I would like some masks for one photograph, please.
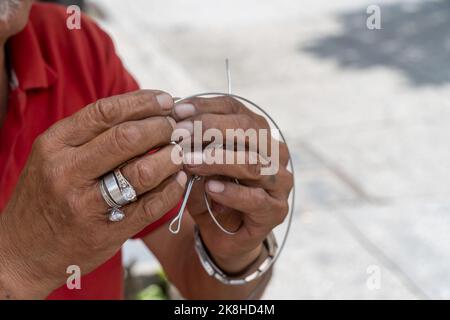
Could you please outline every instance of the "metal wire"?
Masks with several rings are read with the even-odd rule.
[[[200,179],[200,177],[198,176],[194,176],[189,180],[183,200],[178,213],[176,217],[173,219],[169,225],[169,229],[171,233],[176,234],[178,234],[180,230],[181,226],[182,217],[183,217],[186,205],[194,183],[195,181]],[[173,229],[173,227],[176,223],[177,225],[175,229]]]
[[[223,232],[228,235],[234,235],[238,232],[229,231],[222,226],[217,219],[212,211],[208,200],[208,196],[205,190],[204,195],[204,201],[207,208],[209,214],[213,221],[219,229]],[[228,93],[231,94],[231,75],[229,59],[227,58],[225,61],[226,70],[227,78]],[[240,182],[236,179],[234,179],[237,184]]]
[[[190,99],[199,97],[222,96],[232,97],[233,98],[249,104],[257,109],[265,115],[272,123],[278,131],[284,143],[287,144],[286,139],[278,125],[270,115],[262,108],[250,100],[232,93],[231,90],[231,76],[229,60],[225,59],[226,67],[228,89],[228,93],[214,92],[207,92],[184,97],[174,102],[177,104]],[[287,225],[285,233],[280,244],[279,249],[269,264],[268,270],[276,263],[284,248],[291,228],[295,204],[295,175],[293,161],[289,149],[287,150],[289,159],[288,164],[294,178],[294,182],[292,190],[289,212],[287,218]],[[175,233],[179,232],[184,211],[194,182],[201,178],[198,176],[193,176],[189,181],[180,210],[178,214],[169,225],[170,232]],[[229,235],[233,235],[237,232],[231,232],[222,227],[212,212],[208,200],[206,190],[204,196],[204,200],[209,213],[215,224],[225,233]],[[261,286],[260,282],[252,291],[246,299],[253,299]],[[176,222],[177,224],[176,229],[171,228]],[[240,183],[236,180],[235,178],[236,183]],[[262,273],[258,278],[263,275]]]
[[[287,144],[285,137],[277,124],[269,114],[262,108],[255,103],[250,100],[235,94],[216,92],[208,92],[204,93],[196,94],[190,96],[184,97],[176,101],[177,104],[185,101],[191,99],[199,97],[224,96],[228,96],[247,103],[254,107],[264,114],[272,123],[278,131],[284,143]],[[293,215],[295,204],[295,182],[292,189],[290,209],[288,214],[286,231],[280,244],[279,249],[270,263],[271,267],[278,259],[285,246],[292,223]],[[294,177],[295,177],[293,161],[290,153],[289,149],[287,150],[288,154],[289,160],[288,164]]]
[[[228,93],[230,94],[232,93],[231,80],[231,72],[229,60],[227,57],[225,61],[226,69],[227,79]]]
[[[196,180],[200,180],[200,176],[195,175],[190,178],[186,192],[185,192],[182,205],[177,215],[173,220],[169,226],[169,230],[174,234],[178,234],[181,226],[182,218],[186,204],[190,194],[193,184]],[[223,232],[228,235],[234,235],[238,232],[229,231],[222,226],[217,219],[212,211],[208,198],[206,191],[205,191],[203,196],[206,207],[209,214],[211,218],[218,228]],[[231,94],[231,77],[230,66],[228,58],[225,61],[226,67],[227,81],[229,94]],[[176,229],[172,229],[176,222],[177,224]],[[235,179],[235,183],[239,184],[239,180]],[[180,103],[180,100],[177,100],[176,103]]]
[[[206,192],[204,192],[204,201],[210,216],[214,222],[220,230],[228,235],[234,235],[238,232],[236,231],[229,231],[222,226],[214,215],[211,209]]]

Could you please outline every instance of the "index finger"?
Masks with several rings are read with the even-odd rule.
[[[50,134],[63,144],[73,146],[78,146],[84,144],[108,129],[123,122],[143,119],[153,116],[161,116],[170,114],[173,106],[173,99],[169,94],[162,91],[152,90],[141,90],[133,92],[101,99],[91,104],[80,110],[71,116],[60,121],[50,128]]]
[[[218,96],[216,97],[208,98],[204,98],[198,97],[185,100],[180,102],[176,102],[172,112],[172,117],[177,121],[185,119],[198,115],[206,113],[221,114],[244,113],[250,112],[241,102],[231,97],[227,96]]]

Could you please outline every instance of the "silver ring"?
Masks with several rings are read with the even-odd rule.
[[[124,212],[118,208],[113,207],[113,208],[110,209],[108,217],[109,221],[113,222],[117,222],[123,220],[125,216]]]
[[[125,216],[124,212],[120,208],[125,205],[131,202],[136,201],[137,197],[134,189],[132,186],[121,173],[120,169],[116,169],[112,172],[110,172],[103,177],[100,184],[100,188],[101,194],[103,198],[110,208],[108,216],[109,221],[114,222],[122,221]]]
[[[122,196],[125,200],[128,203],[136,201],[137,198],[135,189],[133,187],[129,182],[122,174],[119,168],[118,168],[114,170],[114,175],[119,185],[120,191]]]
[[[100,188],[101,194],[104,200],[110,208],[120,207],[119,206],[119,205],[114,202],[107,191],[106,190],[105,184],[103,178],[100,182]]]
[[[103,177],[103,182],[106,190],[112,200],[116,205],[113,207],[120,207],[127,204],[128,203],[123,196],[118,183],[115,176],[113,172],[110,172]]]

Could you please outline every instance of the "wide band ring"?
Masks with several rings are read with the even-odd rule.
[[[110,199],[114,205],[111,207],[120,207],[126,205],[131,202],[135,201],[137,199],[135,190],[132,186],[124,177],[120,171],[120,168],[113,171],[115,172],[110,172],[103,177],[104,188],[106,192],[110,197]],[[107,200],[104,200],[109,204]]]
[[[121,173],[120,169],[116,169],[112,172],[110,172],[103,177],[100,182],[100,188],[101,194],[104,200],[110,208],[109,210],[108,219],[113,222],[121,221],[125,216],[124,212],[120,208],[125,205],[131,202],[136,201],[137,198],[135,190],[125,177]]]
[[[125,216],[124,212],[120,209],[121,205],[117,204],[112,198],[108,190],[110,190],[114,192],[118,187],[117,180],[114,184],[115,178],[114,181],[110,179],[111,177],[106,178],[106,176],[105,175],[100,182],[100,188],[101,194],[103,198],[110,208],[108,211],[108,220],[112,222],[117,222],[123,220]],[[108,189],[105,181],[108,181],[110,188]]]
[[[102,179],[106,190],[111,199],[115,204],[116,205],[112,207],[120,207],[126,204],[127,204],[127,202],[123,196],[118,183],[115,176],[113,172],[109,172]]]
[[[104,200],[110,208],[116,208],[120,207],[118,204],[114,202],[106,189],[105,182],[103,178],[101,181],[100,179],[100,188],[101,194]]]

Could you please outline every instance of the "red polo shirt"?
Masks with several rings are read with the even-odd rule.
[[[8,41],[7,48],[12,71],[7,113],[6,118],[0,131],[0,214],[9,199],[30,152],[32,144],[36,137],[57,121],[72,114],[81,108],[101,98],[137,90],[138,85],[122,64],[116,53],[111,39],[88,17],[82,17],[81,30],[69,30],[66,26],[67,15],[64,7],[53,5],[35,3],[32,8],[28,24],[25,29]],[[80,290],[69,290],[64,286],[51,293],[48,299],[119,299],[123,297],[123,276],[120,252],[111,259],[89,274],[82,277]],[[177,213],[174,208],[160,220],[145,229],[136,236],[142,237],[167,221]]]

